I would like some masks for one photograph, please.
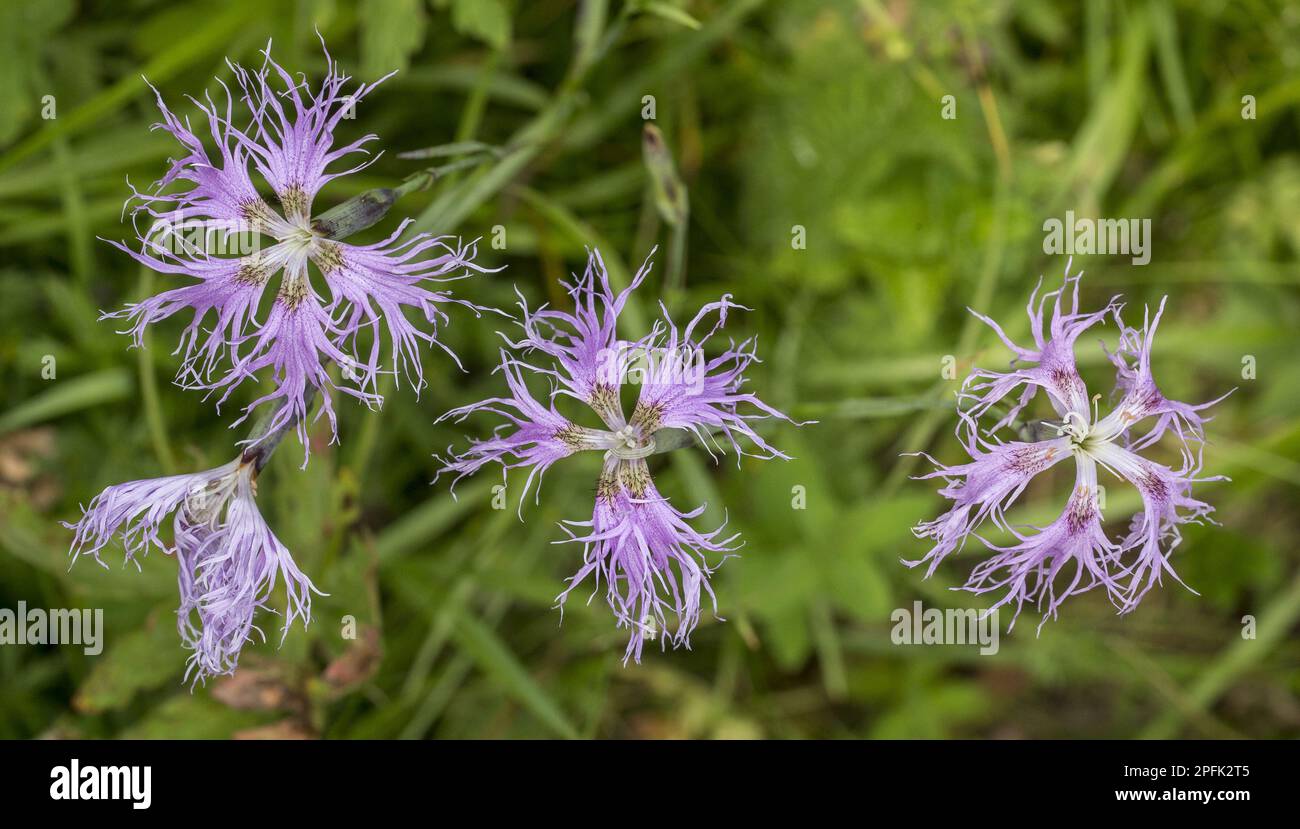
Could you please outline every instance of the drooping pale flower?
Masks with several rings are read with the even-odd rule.
[[[997,323],[974,311],[1016,356],[1009,372],[973,369],[960,394],[958,434],[971,461],[949,467],[924,454],[937,468],[920,478],[946,481],[939,493],[953,503],[941,517],[918,524],[913,533],[933,543],[922,560],[905,562],[910,566],[926,563],[928,577],[948,555],[958,551],[974,536],[993,554],[974,569],[963,589],[976,593],[1000,592],[995,608],[1014,603],[1017,617],[1025,601],[1037,606],[1044,620],[1055,617],[1065,598],[1101,586],[1120,613],[1130,613],[1165,573],[1180,581],[1169,560],[1181,540],[1180,526],[1209,519],[1213,507],[1191,496],[1192,484],[1227,478],[1200,475],[1205,420],[1199,413],[1218,400],[1195,406],[1168,400],[1160,392],[1151,374],[1151,345],[1164,305],[1138,329],[1124,325],[1117,296],[1098,312],[1079,311],[1079,274],[1071,277],[1067,263],[1065,284],[1038,300],[1036,288],[1028,307],[1034,347],[1022,347],[1011,341]],[[1112,315],[1120,329],[1119,351],[1109,356],[1117,371],[1118,404],[1104,417],[1098,415],[1098,395],[1091,398],[1075,364],[1074,345],[1080,334]],[[1075,484],[1059,517],[1045,528],[1009,526],[1005,514],[1036,475],[1071,457],[1076,465]],[[1136,487],[1144,505],[1121,538],[1111,538],[1104,530],[1098,479],[1099,468]],[[1034,441],[999,439],[1040,391],[1045,392],[1057,416],[1055,437]],[[1181,462],[1177,470],[1139,454],[1171,430],[1178,438]],[[1012,545],[996,546],[978,533],[987,521],[1014,537]],[[977,421],[1001,403],[1008,411],[985,432]],[[1052,303],[1049,327],[1043,328],[1048,302]]]
[[[439,473],[456,472],[456,481],[493,461],[508,469],[528,469],[519,505],[552,463],[580,451],[604,452],[591,521],[567,521],[562,525],[572,541],[583,544],[583,564],[556,601],[562,607],[571,592],[592,575],[596,591],[604,581],[606,597],[619,626],[631,630],[625,658],[639,661],[645,639],[662,635],[661,646],[689,646],[689,636],[700,618],[702,591],[717,606],[708,580],[715,567],[708,556],[723,558],[736,547],[737,534],[722,538],[723,527],[703,533],[690,526],[705,506],[681,513],[655,487],[646,460],[669,435],[693,434],[705,447],[729,445],[736,453],[765,458],[787,457],[756,434],[749,421],[770,417],[790,419],[743,389],[745,371],[756,358],[753,339],[731,344],[716,357],[706,357],[702,346],[723,327],[729,310],[742,308],[726,296],[704,306],[684,329],[678,329],[665,310],[646,337],[631,343],[617,339],[617,321],[631,294],[651,270],[649,256],[628,287],[615,295],[599,252],[591,252],[583,278],[566,287],[576,306],[572,313],[546,308],[531,311],[521,296],[523,336],[502,351],[500,368],[511,394],[458,408],[443,415],[459,421],[474,412],[490,412],[506,420],[489,439],[474,442]],[[555,403],[564,396],[586,403],[604,425],[603,429],[579,425],[560,413]],[[525,383],[526,370],[548,378],[552,388],[546,403],[536,400]],[[630,417],[625,417],[620,398],[623,384],[640,384],[639,398]],[[541,356],[541,365],[523,361],[527,355]],[[746,452],[741,437],[755,448]],[[669,614],[678,620],[670,631]],[[717,320],[704,331],[712,314]]]
[[[206,118],[215,156],[186,120],[177,117],[155,92],[163,120],[154,127],[172,134],[185,150],[148,194],[132,190],[139,252],[121,243],[111,243],[153,270],[194,280],[105,316],[125,319],[138,347],[148,326],[183,311],[193,312],[176,352],[184,352],[176,383],[218,395],[218,406],[245,381],[268,369],[275,388],[251,402],[235,425],[264,402],[276,406],[277,427],[294,421],[306,451],[306,389],[321,391],[323,413],[335,425],[331,388],[374,406],[382,402],[376,386],[379,373],[404,375],[417,392],[424,386],[420,343],[442,346],[436,338],[438,325],[448,319],[440,306],[452,302],[475,307],[429,285],[463,278],[475,269],[476,245],[422,234],[400,241],[410,219],[379,244],[353,245],[327,237],[325,225],[312,219],[314,201],[324,184],[368,166],[373,158],[339,171],[346,158],[361,154],[375,134],[335,148],[334,131],[378,82],[345,91],[350,79],[326,53],[327,75],[315,91],[272,60],[268,44],[262,68],[254,71],[230,64],[239,88],[240,108],[225,83],[226,106],[190,99]],[[266,183],[280,207],[278,211],[260,196],[252,177],[253,170]],[[383,328],[391,342],[391,368],[381,367]],[[343,379],[336,381],[328,371],[330,362],[341,365]],[[151,227],[139,232],[142,215]],[[275,241],[263,248],[263,235]]]
[[[179,593],[178,630],[185,646],[191,650],[186,677],[198,683],[213,675],[233,674],[244,643],[263,633],[254,624],[255,611],[266,608],[278,581],[285,584],[286,600],[282,639],[296,618],[305,626],[310,622],[311,592],[318,592],[262,518],[255,502],[257,463],[246,454],[222,466],[203,472],[129,482],[108,487],[91,501],[76,524],[63,524],[75,532],[71,553],[73,563],[84,554],[107,567],[100,554],[115,534],[122,540],[126,562],[135,563],[153,547],[177,559]],[[159,533],[172,513],[173,540],[169,545]]]

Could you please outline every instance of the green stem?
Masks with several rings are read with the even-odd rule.
[[[60,182],[64,211],[67,216],[67,233],[73,273],[82,286],[88,285],[93,268],[93,255],[90,244],[92,235],[89,229],[85,197],[82,191],[79,177],[75,174],[76,164],[66,136],[60,134],[52,140],[53,157],[60,171]]]
[[[155,455],[165,474],[169,475],[174,474],[176,467],[175,458],[169,439],[165,416],[161,407],[154,367],[151,354],[148,348],[148,334],[146,333],[142,347],[137,350],[137,357],[140,392],[145,412],[146,423]],[[142,266],[137,294],[142,297],[151,295],[154,275],[152,270]]]
[[[245,463],[254,463],[256,472],[260,472],[269,461],[272,454],[286,435],[298,425],[299,417],[291,417],[278,426],[273,426],[274,417],[291,402],[287,397],[281,407],[264,411],[249,432],[246,440],[253,444],[244,450],[242,458]],[[303,394],[304,411],[309,410],[317,393],[316,387],[308,383]]]

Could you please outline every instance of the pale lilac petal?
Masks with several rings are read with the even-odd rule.
[[[350,92],[345,91],[351,76],[344,75],[326,50],[326,74],[317,90],[310,89],[304,79],[296,79],[271,58],[268,44],[261,69],[251,72],[237,65],[231,65],[254,120],[243,143],[258,170],[275,192],[287,219],[295,223],[310,219],[314,197],[326,183],[335,178],[355,172],[371,163],[374,158],[346,170],[326,172],[330,165],[354,153],[369,154],[361,148],[377,137],[371,133],[339,149],[333,149],[333,131],[344,118],[355,111],[355,105],[392,74],[370,84],[359,84]]]
[[[232,428],[240,424],[262,404],[280,400],[266,434],[274,434],[283,425],[295,421],[298,436],[304,448],[304,468],[309,457],[308,428],[309,385],[321,394],[321,407],[315,419],[326,417],[330,425],[332,442],[337,442],[337,422],[330,390],[334,389],[356,398],[374,408],[382,402],[379,396],[365,389],[375,385],[373,370],[354,356],[343,352],[334,344],[340,331],[308,283],[299,282],[300,290],[286,292],[283,286],[262,328],[245,343],[249,346],[247,353],[237,356],[233,365],[222,378],[203,387],[222,392],[218,406],[244,381],[269,367],[275,388],[245,406],[242,416],[232,423]],[[344,366],[344,382],[336,383],[328,371],[328,361]]]
[[[1130,483],[1139,491],[1144,508],[1133,516],[1128,534],[1121,543],[1122,549],[1136,552],[1122,613],[1131,612],[1151,588],[1160,584],[1165,573],[1182,583],[1169,560],[1182,539],[1180,525],[1213,522],[1209,515],[1215,510],[1211,505],[1190,496],[1193,483],[1227,480],[1224,476],[1196,477],[1200,464],[1199,457],[1185,450],[1180,471],[1147,459],[1108,441],[1091,451],[1098,463]]]
[[[197,473],[130,482],[109,487],[93,499],[76,524],[64,524],[75,532],[71,550],[73,564],[82,555],[89,555],[106,567],[99,553],[115,535],[121,538],[127,561],[135,563],[151,546],[177,558],[179,587],[178,630],[186,647],[192,650],[186,677],[198,683],[213,675],[234,673],[242,646],[253,637],[255,611],[266,608],[278,581],[284,580],[287,602],[283,628],[284,636],[295,619],[309,625],[311,592],[318,592],[266,524],[256,507],[253,479],[256,473],[254,465],[239,458],[218,468]],[[167,545],[158,534],[164,519],[173,514],[174,543]]]
[[[235,673],[243,645],[261,631],[254,626],[255,613],[260,609],[272,611],[268,604],[278,581],[284,581],[287,607],[283,620],[281,642],[296,618],[306,627],[310,622],[311,593],[319,592],[298,567],[290,554],[266,524],[256,506],[250,470],[247,466],[235,477],[233,492],[227,497],[224,516],[218,508],[203,511],[181,510],[176,517],[178,576],[181,600],[178,610],[178,627],[183,641],[192,651],[186,677],[200,682],[210,676]]]
[[[786,455],[766,442],[750,425],[750,420],[774,418],[792,422],[788,416],[763,402],[754,394],[744,390],[746,370],[757,360],[755,340],[751,338],[738,345],[733,341],[723,353],[710,359],[705,357],[704,344],[724,326],[729,309],[749,310],[732,302],[729,294],[718,301],[704,305],[683,331],[679,330],[661,303],[665,327],[636,347],[640,368],[633,367],[642,390],[629,423],[647,440],[660,428],[677,428],[692,431],[707,449],[710,440],[725,439],[737,455],[748,454],[737,439],[742,436],[759,449],[756,457],[789,459]],[[706,334],[696,331],[703,321],[716,312],[717,319]]]
[[[1091,410],[1087,389],[1077,369],[1074,351],[1075,342],[1087,329],[1100,322],[1118,306],[1116,297],[1104,308],[1090,313],[1080,313],[1078,291],[1081,274],[1070,277],[1067,263],[1065,283],[1062,288],[1047,293],[1036,303],[1037,287],[1027,307],[1035,346],[1028,348],[1015,344],[995,321],[971,309],[971,313],[994,329],[1002,341],[1016,356],[1009,372],[1000,372],[979,368],[973,370],[964,383],[961,398],[967,405],[966,410],[977,419],[1020,387],[1020,395],[1005,416],[988,431],[993,432],[1011,423],[1040,389],[1045,390],[1057,414],[1064,417],[1072,413],[1087,420]],[[1045,307],[1049,299],[1053,301],[1052,314],[1046,330],[1044,326]],[[1071,299],[1069,311],[1063,310],[1062,298],[1069,291]]]
[[[391,342],[392,371],[397,378],[405,377],[417,394],[424,386],[421,344],[440,347],[460,365],[456,355],[437,339],[438,328],[449,320],[440,306],[455,303],[469,308],[477,314],[485,309],[453,296],[448,289],[431,290],[428,286],[469,278],[469,271],[485,272],[472,263],[477,251],[474,243],[465,246],[453,245],[450,238],[419,234],[401,242],[396,241],[412,220],[407,220],[384,242],[363,247],[340,242],[320,242],[311,253],[313,261],[321,271],[333,295],[351,305],[348,315],[340,324],[341,335],[336,344],[341,348],[355,339],[360,330],[374,331],[369,359],[362,360],[370,373],[379,374],[381,337],[378,330],[381,319]],[[418,312],[425,326],[414,324],[404,314],[408,308]]]
[[[1123,606],[1126,591],[1121,581],[1126,572],[1120,557],[1121,547],[1111,542],[1104,531],[1098,503],[1096,463],[1084,457],[1077,465],[1076,484],[1061,515],[1049,525],[1029,533],[1012,529],[1019,543],[1010,546],[986,545],[993,555],[975,567],[963,589],[976,594],[1006,591],[991,607],[989,611],[1014,603],[1015,612],[1008,628],[1012,628],[1025,602],[1037,607],[1042,616],[1039,626],[1055,616],[1065,599],[1102,586],[1116,606]]]
[[[546,405],[539,403],[528,390],[522,371],[530,367],[502,351],[499,370],[505,378],[512,396],[508,398],[492,398],[452,410],[440,417],[439,421],[449,418],[459,422],[472,413],[485,412],[497,415],[507,421],[495,430],[493,437],[485,440],[472,440],[468,450],[451,458],[439,471],[438,476],[451,472],[456,473],[453,483],[491,463],[499,463],[504,471],[517,468],[529,468],[529,473],[520,495],[520,504],[534,485],[553,463],[577,451],[608,449],[612,444],[609,434],[602,431],[579,426],[560,414],[553,403]]]
[[[556,600],[562,609],[571,592],[592,575],[594,596],[604,582],[605,596],[619,627],[629,628],[630,636],[624,659],[640,662],[645,639],[660,638],[662,648],[690,646],[689,637],[700,619],[702,593],[708,595],[717,613],[716,600],[708,580],[717,565],[710,565],[707,553],[726,557],[738,535],[718,539],[726,524],[710,532],[698,532],[688,522],[703,513],[703,506],[689,513],[678,512],[656,489],[644,461],[609,459],[601,473],[592,521],[568,521],[563,525],[573,542],[583,543],[583,564]]]
[[[1006,528],[1004,513],[1017,500],[1031,480],[1041,472],[1070,457],[1070,439],[1065,437],[1037,442],[992,443],[980,438],[972,427],[967,435],[965,448],[973,461],[953,466],[946,466],[924,454],[937,468],[916,478],[923,479],[942,478],[947,484],[938,493],[952,502],[948,510],[936,519],[919,523],[913,530],[915,536],[933,541],[932,547],[921,559],[903,562],[912,568],[925,562],[927,578],[948,555],[963,548],[966,542],[986,520],[992,520],[996,526]]]
[[[1131,444],[1133,449],[1138,450],[1154,445],[1171,428],[1186,449],[1189,441],[1204,442],[1204,424],[1212,419],[1201,415],[1202,411],[1226,398],[1231,392],[1209,402],[1195,405],[1170,400],[1162,394],[1153,377],[1151,366],[1151,354],[1156,330],[1166,305],[1163,297],[1153,318],[1145,308],[1143,328],[1139,329],[1128,327],[1115,315],[1122,332],[1119,351],[1109,356],[1117,371],[1117,389],[1123,396],[1112,412],[1096,426],[1098,433],[1108,439],[1130,432],[1137,424],[1149,417],[1156,418],[1150,430]]]
[[[82,555],[89,555],[105,568],[100,551],[117,535],[124,549],[126,561],[138,565],[137,558],[145,555],[153,547],[168,555],[174,549],[163,542],[157,533],[168,515],[193,494],[205,491],[212,484],[230,476],[238,465],[236,461],[218,468],[195,473],[135,481],[110,486],[93,498],[76,524],[62,524],[75,532],[70,553],[73,564]]]
[[[522,314],[523,339],[509,344],[514,348],[541,351],[554,359],[557,369],[538,369],[555,377],[560,384],[556,393],[570,396],[592,407],[610,429],[617,430],[625,424],[618,393],[618,375],[610,372],[610,360],[621,351],[617,331],[618,318],[632,291],[642,284],[653,266],[649,255],[626,289],[614,295],[607,271],[598,250],[590,250],[584,276],[565,286],[575,305],[573,313],[543,307],[531,312],[521,294],[519,303]]]
[[[182,145],[187,154],[171,161],[167,173],[155,183],[152,195],[133,190],[133,215],[143,213],[152,219],[151,231],[179,230],[183,226],[211,227],[230,230],[260,228],[279,238],[289,228],[260,197],[248,171],[247,138],[233,126],[233,98],[223,84],[226,95],[224,115],[209,96],[204,103],[190,96],[189,101],[206,117],[211,138],[219,153],[219,161],[214,164],[199,136],[167,107],[160,92],[152,87],[163,120],[153,125],[153,129],[167,131]],[[178,181],[192,183],[187,190],[167,189]],[[154,232],[146,232],[141,238],[154,238]]]
[[[109,319],[125,319],[130,325],[126,332],[132,336],[134,346],[142,347],[146,327],[189,308],[193,314],[174,353],[184,353],[176,382],[186,388],[205,388],[230,354],[232,346],[260,328],[255,315],[271,274],[282,266],[284,247],[276,246],[253,255],[236,258],[197,256],[190,258],[153,245],[138,253],[118,243],[112,244],[157,272],[182,275],[198,279],[196,283],[168,290],[103,316]]]

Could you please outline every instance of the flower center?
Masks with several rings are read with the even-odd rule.
[[[234,491],[237,475],[245,470],[241,462],[237,467],[233,464],[226,466],[230,470],[221,477],[193,486],[181,505],[181,512],[191,523],[213,525],[218,519],[222,509]]]
[[[293,252],[298,253],[309,251],[315,246],[320,237],[308,227],[301,227],[295,226],[281,241],[289,246]]]
[[[1093,395],[1093,418],[1091,423],[1084,415],[1072,410],[1066,413],[1061,424],[1056,427],[1058,435],[1067,435],[1071,440],[1071,451],[1086,453],[1109,438],[1100,429],[1094,428],[1093,423],[1099,423],[1099,418],[1097,410],[1100,395]]]
[[[1087,441],[1091,430],[1090,425],[1083,416],[1074,411],[1066,412],[1065,418],[1062,423],[1056,427],[1058,434],[1067,435],[1071,438],[1073,445],[1078,448]]]
[[[608,450],[620,459],[635,459],[644,458],[654,453],[656,447],[653,435],[644,442],[640,439],[638,430],[630,424],[613,433],[613,446]]]

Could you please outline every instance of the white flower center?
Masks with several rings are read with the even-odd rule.
[[[1090,435],[1091,427],[1086,418],[1075,411],[1069,411],[1066,415],[1062,423],[1056,427],[1058,435],[1068,435],[1076,445],[1082,444]]]
[[[321,237],[308,227],[295,227],[292,231],[282,238],[281,242],[289,247],[293,253],[306,253],[311,251]]]
[[[1061,424],[1056,427],[1058,435],[1068,436],[1071,440],[1071,451],[1088,454],[1099,445],[1109,441],[1110,437],[1094,424],[1100,425],[1098,406],[1100,395],[1093,395],[1093,417],[1091,423],[1085,415],[1073,410],[1066,413]]]
[[[638,430],[629,424],[612,433],[613,443],[609,451],[619,458],[624,459],[635,459],[644,458],[654,453],[656,447],[653,435],[644,443],[640,441]]]

